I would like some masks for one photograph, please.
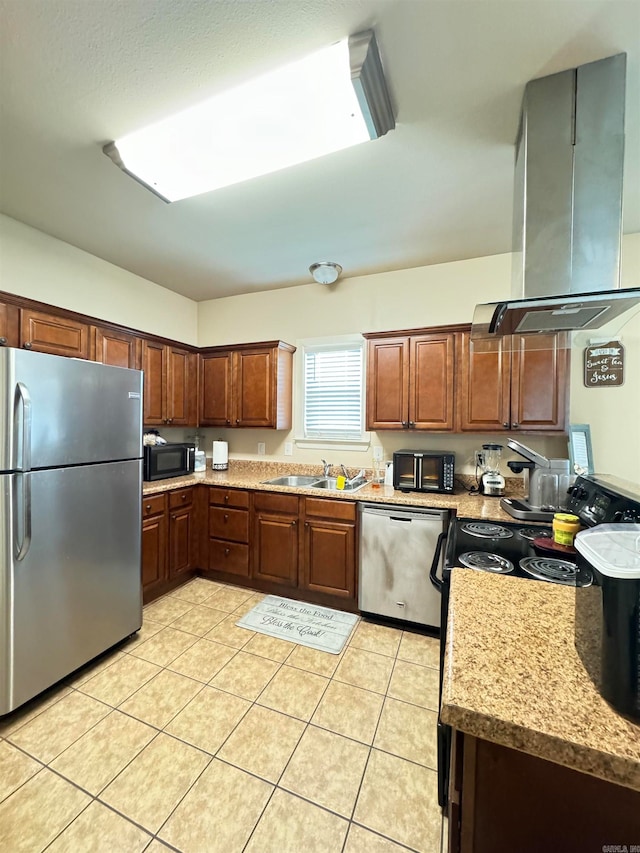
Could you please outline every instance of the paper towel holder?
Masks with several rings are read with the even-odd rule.
[[[228,442],[224,441],[213,441],[212,450],[212,470],[222,471],[224,470],[228,470]]]

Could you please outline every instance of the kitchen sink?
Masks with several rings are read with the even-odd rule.
[[[266,484],[278,486],[299,487],[306,487],[314,485],[320,479],[316,476],[305,475],[307,476],[294,476],[283,476],[262,482]]]
[[[357,480],[352,483],[346,482],[343,489],[337,489],[337,478],[330,477],[320,479],[310,485],[310,487],[319,489],[349,492],[355,492],[367,485],[367,480]]]
[[[303,487],[331,491],[356,492],[367,484],[367,480],[357,480],[352,483],[346,483],[343,489],[337,489],[337,478],[331,477],[319,477],[306,475],[308,476],[284,476],[261,482],[266,485],[270,485],[290,487]]]

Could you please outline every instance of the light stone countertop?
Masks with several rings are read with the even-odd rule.
[[[457,568],[452,572],[441,716],[444,723],[467,733],[574,769],[640,791],[640,727],[617,713],[599,694],[575,648],[574,639],[576,589],[557,585]]]
[[[458,488],[454,494],[443,494],[407,493],[395,490],[390,485],[373,488],[370,484],[355,492],[327,491],[310,488],[281,487],[265,484],[261,481],[289,474],[314,474],[321,477],[317,467],[246,461],[231,461],[227,471],[213,471],[209,468],[203,472],[180,477],[143,483],[143,496],[161,493],[199,484],[256,490],[262,490],[323,498],[367,502],[389,503],[411,507],[421,507],[456,510],[458,515],[495,521],[514,521],[500,506],[500,499],[468,494],[464,489]]]

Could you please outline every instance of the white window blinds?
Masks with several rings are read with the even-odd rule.
[[[304,366],[304,438],[315,438],[360,440],[362,436],[363,370],[363,346],[356,344],[331,347],[306,348]]]

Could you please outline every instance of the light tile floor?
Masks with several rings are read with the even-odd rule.
[[[235,621],[258,602],[263,595],[199,578],[145,607],[144,625],[139,634],[13,714],[0,719],[0,850],[11,853],[47,851],[77,853],[160,853],[170,849],[192,853],[388,853],[405,850],[435,853],[440,850],[442,822],[436,796],[436,724],[438,696],[438,642],[433,638],[360,620],[341,655],[327,654],[236,627]]]

